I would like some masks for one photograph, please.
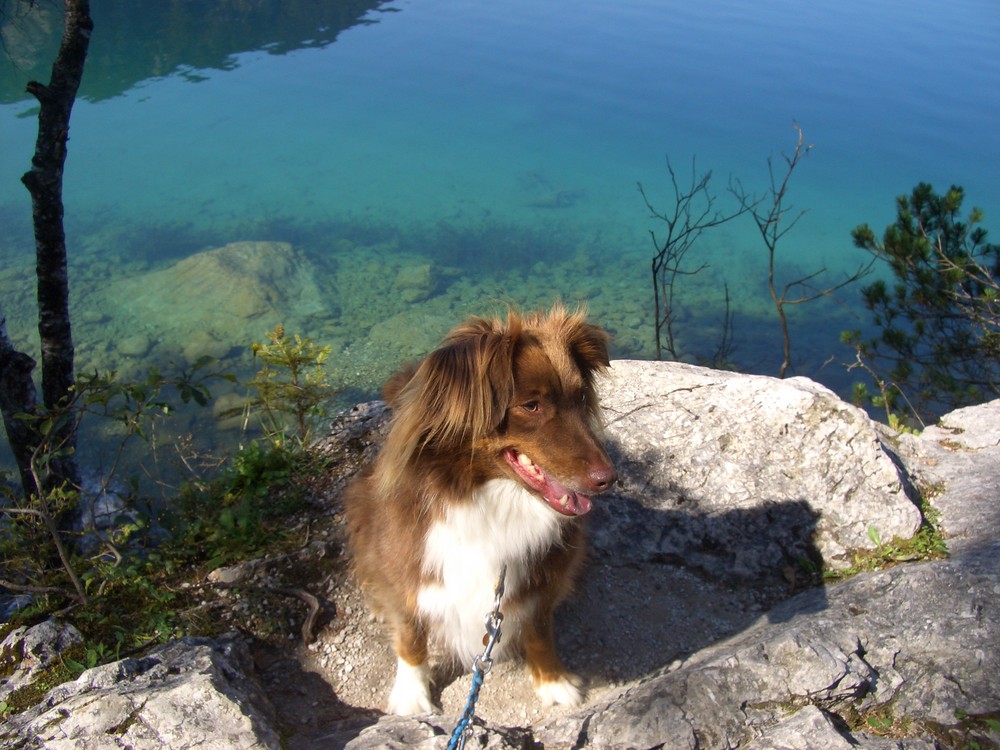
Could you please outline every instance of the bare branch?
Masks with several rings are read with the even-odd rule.
[[[57,587],[39,586],[16,584],[6,579],[0,578],[0,586],[16,592],[24,593],[41,594],[51,593],[55,594],[64,595],[68,594],[65,590]]]
[[[735,347],[733,341],[734,318],[732,310],[728,283],[724,283],[724,312],[723,317],[722,332],[718,346],[710,361],[711,366],[716,367],[720,367],[730,362],[733,351]]]
[[[668,157],[666,163],[674,196],[673,210],[658,211],[652,204],[640,182],[637,187],[652,217],[666,224],[666,236],[659,242],[654,232],[650,232],[655,251],[650,263],[654,292],[655,333],[658,360],[665,351],[675,360],[679,356],[673,327],[677,314],[677,282],[680,277],[696,275],[708,267],[706,261],[693,268],[685,267],[685,257],[705,230],[719,226],[750,210],[752,206],[740,205],[735,212],[726,213],[715,208],[715,197],[709,189],[711,170],[698,176],[696,160],[692,157],[691,180],[683,189]]]
[[[784,287],[782,296],[786,305],[793,305],[807,303],[823,297],[827,297],[868,275],[875,264],[875,258],[867,263],[860,265],[854,273],[834,285],[819,289],[815,289],[812,293],[795,298],[787,298],[788,291],[799,286],[809,289],[813,289],[807,282],[828,272],[825,267],[800,279],[787,283]]]
[[[777,280],[777,250],[779,242],[793,229],[808,211],[804,210],[796,212],[787,202],[790,181],[795,170],[814,147],[805,141],[803,130],[797,123],[792,123],[796,134],[796,144],[791,156],[783,153],[784,171],[779,175],[776,171],[773,157],[768,159],[769,191],[759,198],[747,191],[739,181],[731,181],[729,189],[743,208],[750,213],[759,231],[768,255],[768,288],[778,317],[783,343],[783,359],[779,372],[780,377],[784,378],[791,364],[791,342],[786,310],[787,305],[801,304],[829,295],[858,280],[871,271],[872,263],[860,266],[856,272],[846,279],[836,284],[794,297],[788,295],[797,288],[811,288],[809,282],[827,272],[822,268],[797,279],[780,285]]]

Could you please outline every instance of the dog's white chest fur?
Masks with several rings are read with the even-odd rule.
[[[465,664],[470,664],[476,655],[482,652],[486,618],[493,608],[495,587],[502,565],[507,564],[505,584],[508,591],[516,590],[527,573],[530,562],[542,555],[559,539],[561,519],[544,503],[512,480],[492,480],[476,490],[469,504],[449,508],[445,518],[430,527],[425,541],[423,571],[440,581],[420,587],[417,600],[419,611],[430,627],[430,636]],[[528,611],[523,608],[514,610],[504,609],[503,631],[511,636],[501,640],[498,650],[511,641]]]

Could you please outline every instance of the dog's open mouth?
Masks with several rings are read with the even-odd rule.
[[[509,447],[503,451],[504,458],[521,480],[531,489],[541,494],[542,498],[556,511],[566,516],[577,516],[585,514],[592,509],[591,498],[564,486],[525,455]]]

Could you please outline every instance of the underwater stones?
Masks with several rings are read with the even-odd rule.
[[[98,306],[108,319],[90,327],[80,345],[89,367],[114,369],[122,379],[142,379],[152,364],[169,373],[193,365],[206,356],[226,363],[216,368],[230,372],[243,366],[234,358],[281,322],[289,332],[312,335],[307,326],[315,327],[329,319],[328,293],[320,289],[324,275],[308,257],[285,242],[238,242],[200,252],[160,269],[110,280],[102,292]]]
[[[76,316],[76,321],[80,323],[92,325],[99,325],[108,322],[109,316],[103,311],[90,309],[83,311]]]
[[[119,340],[116,345],[116,349],[120,355],[130,357],[142,357],[148,352],[151,346],[151,341],[148,335],[142,334],[135,334]]]
[[[127,505],[128,491],[122,482],[110,477],[103,477],[93,471],[86,471],[81,479],[80,495],[81,501],[73,512],[72,527],[76,535],[73,541],[76,552],[86,556],[92,555],[103,547],[106,540],[115,536],[115,532],[127,525],[134,524],[139,520],[139,513]]]
[[[242,429],[244,421],[243,416],[243,410],[247,399],[238,393],[232,392],[217,396],[212,403],[212,412],[217,421],[216,428],[223,431],[234,431]]]
[[[419,264],[405,266],[399,270],[395,278],[393,285],[400,298],[405,302],[412,303],[423,301],[429,298],[435,290],[436,286],[435,275],[431,263],[417,263]]]
[[[224,359],[234,350],[233,342],[225,342],[220,340],[207,331],[202,330],[193,333],[183,350],[183,355],[188,364],[193,364],[205,357],[209,357],[213,359]]]
[[[391,351],[398,351],[398,357],[403,359],[423,356],[435,348],[443,333],[448,329],[452,316],[447,317],[437,316],[418,309],[413,309],[401,312],[377,323],[370,330],[368,340],[371,345]]]
[[[200,301],[203,309],[207,303],[215,314],[226,314],[241,318],[253,318],[275,310],[295,293],[297,268],[302,260],[288,243],[272,242],[239,242],[196,254],[161,272],[163,279],[192,301]]]
[[[315,279],[319,275],[311,262],[288,243],[247,241],[232,243],[189,256],[168,267],[112,282],[106,298],[115,301],[119,308],[108,311],[119,321],[155,325],[168,348],[198,357],[201,352],[217,356],[226,341],[231,345],[247,344],[281,321],[291,328],[295,322],[307,316],[325,314],[326,303]]]

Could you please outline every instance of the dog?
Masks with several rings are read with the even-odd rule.
[[[453,329],[441,345],[421,362],[391,377],[382,390],[394,416],[375,464],[348,488],[345,508],[354,572],[372,608],[385,621],[398,661],[387,710],[401,715],[433,713],[429,642],[467,665],[483,650],[486,617],[494,605],[494,590],[501,568],[506,565],[502,636],[493,655],[521,651],[542,705],[578,705],[583,697],[581,681],[566,669],[554,649],[553,610],[570,592],[585,557],[585,516],[592,507],[592,496],[608,490],[617,480],[616,470],[596,434],[600,422],[595,380],[609,365],[608,334],[586,321],[584,313],[558,306],[528,315],[510,311],[505,319],[474,317]]]

